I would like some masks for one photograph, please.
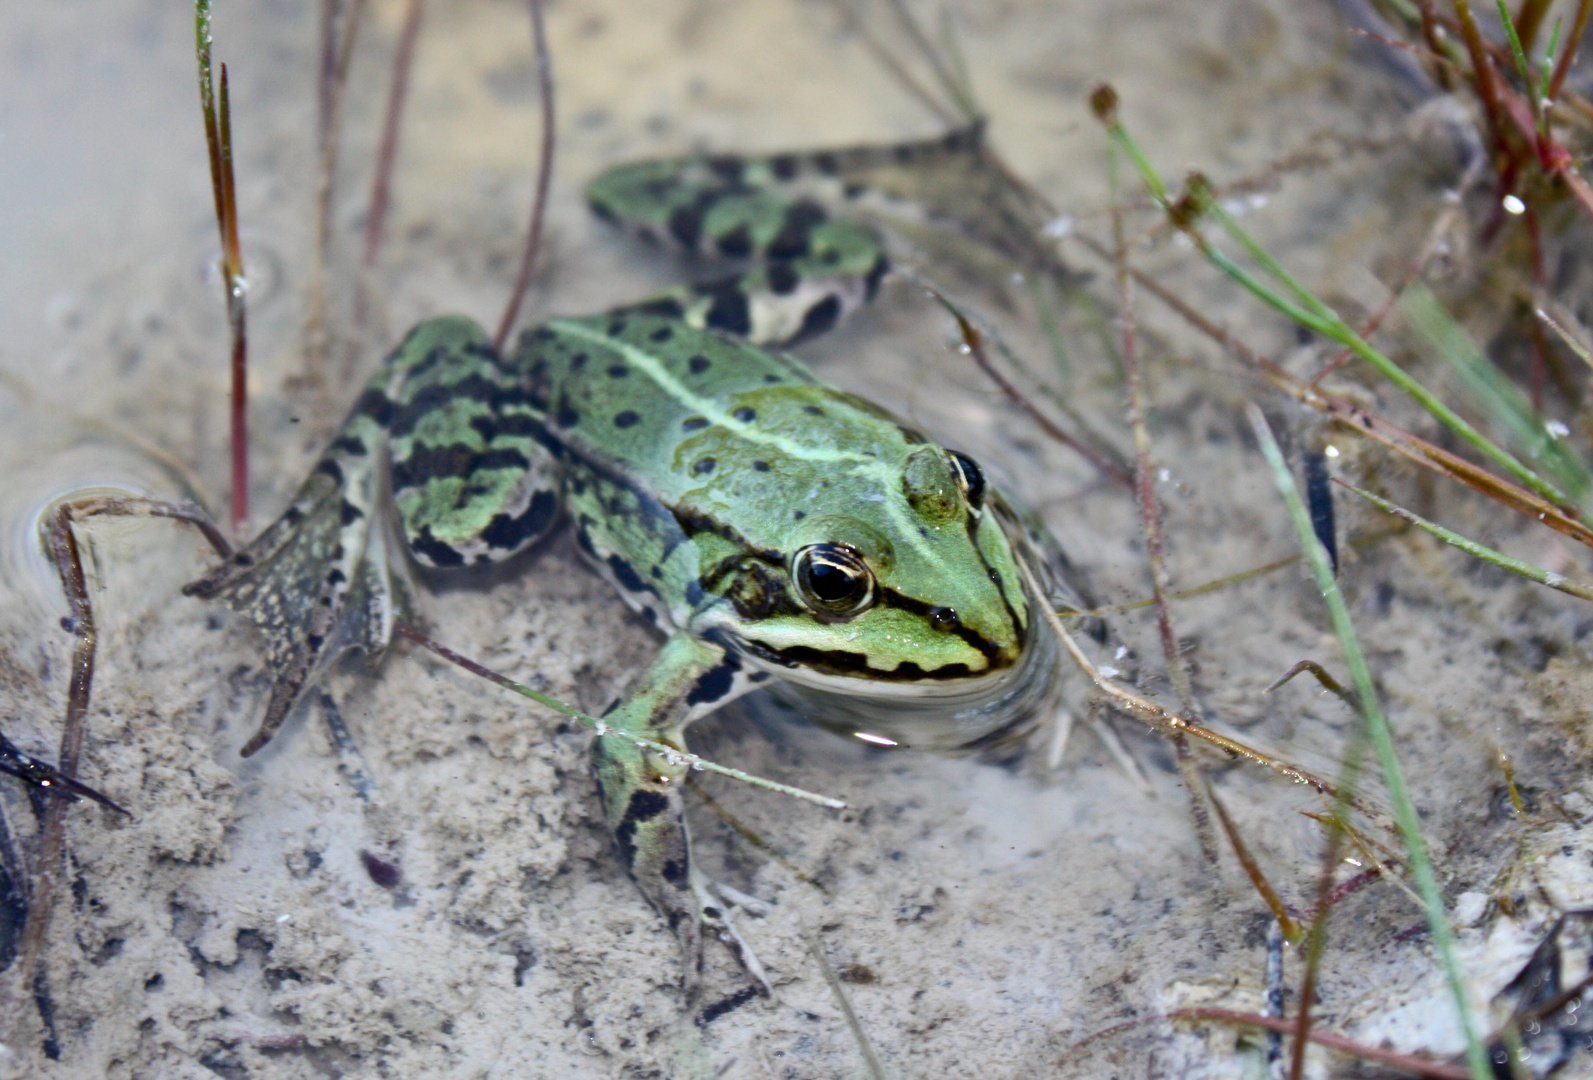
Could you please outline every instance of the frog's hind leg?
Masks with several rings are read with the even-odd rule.
[[[670,239],[692,253],[755,261],[743,272],[675,289],[624,309],[676,315],[695,327],[712,329],[760,344],[790,345],[824,332],[873,298],[889,265],[880,237],[867,226],[834,219],[819,201],[783,189],[766,163],[756,168],[737,159],[691,159],[626,165],[599,176],[588,186],[588,201],[598,215],[631,228],[647,237]]]
[[[434,345],[431,361],[415,367],[395,395],[396,405],[388,427],[393,497],[408,548],[418,562],[436,569],[485,564],[507,559],[546,535],[556,523],[560,506],[560,475],[556,462],[539,440],[546,409],[547,363],[535,347],[536,331],[528,333],[527,342],[508,362],[493,349],[478,326],[455,327],[445,345]]]
[[[381,465],[391,430],[395,449],[406,452],[411,474],[425,458],[427,403],[447,416],[448,396],[479,390],[472,377],[501,385],[509,381],[479,326],[463,318],[442,318],[418,325],[383,363],[286,512],[251,543],[184,590],[187,594],[220,602],[250,618],[265,636],[267,664],[274,682],[262,726],[243,748],[245,757],[257,751],[275,734],[324,668],[344,651],[357,647],[377,656],[386,648],[404,603],[403,579],[390,555],[390,535],[381,520]]]

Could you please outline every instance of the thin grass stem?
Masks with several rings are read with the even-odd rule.
[[[312,261],[305,335],[305,380],[311,387],[320,388],[325,384],[325,367],[330,333],[326,281],[331,258],[332,208],[337,159],[348,77],[359,28],[362,22],[367,0],[351,0],[351,5],[341,19],[329,14],[322,27],[329,33],[340,20],[341,27],[335,36],[335,51],[324,53],[322,74],[321,95],[321,124],[314,217],[312,227]],[[332,50],[332,39],[328,38],[324,46]]]
[[[984,346],[984,334],[966,315],[933,286],[919,280],[920,286],[954,318],[968,353],[979,367],[1004,394],[1036,423],[1046,435],[1079,454],[1119,485],[1132,488],[1134,479],[1124,468],[1101,452],[1064,430],[1042,412],[992,363]]]
[[[1122,358],[1128,394],[1128,411],[1135,451],[1134,485],[1151,578],[1160,642],[1175,694],[1187,715],[1198,716],[1190,677],[1178,647],[1167,598],[1168,582],[1159,514],[1150,459],[1151,444],[1145,420],[1144,394],[1138,359],[1138,339],[1133,314],[1133,278],[1129,275],[1123,213],[1118,195],[1117,158],[1114,152],[1108,162],[1111,189],[1114,267]],[[1175,758],[1189,793],[1191,817],[1207,864],[1217,865],[1218,853],[1206,800],[1210,789],[1190,751],[1187,738],[1180,732],[1173,735]],[[1254,865],[1231,823],[1218,807],[1223,823],[1248,874]],[[1250,875],[1257,882],[1259,871]]]
[[[1559,574],[1511,557],[1443,527],[1389,501],[1335,477],[1334,482],[1364,498],[1385,512],[1408,522],[1435,537],[1481,560],[1538,583],[1585,600],[1593,600],[1593,586],[1567,578]]]
[[[1550,327],[1569,350],[1591,368],[1593,368],[1593,352],[1580,338],[1542,307],[1535,307],[1534,312],[1535,316]],[[1561,313],[1569,321],[1571,317]]]
[[[1416,464],[1465,485],[1581,543],[1593,547],[1593,531],[1534,492],[1490,472],[1433,443],[1412,434],[1345,399],[1334,396],[1294,377],[1215,323],[1143,271],[1131,270],[1137,284],[1218,344],[1266,382],[1342,425],[1345,429],[1371,439],[1404,456]],[[1105,260],[1111,260],[1109,248],[1083,233],[1075,233],[1076,240],[1088,250]]]
[[[234,537],[242,537],[248,524],[247,351],[245,283],[239,236],[230,124],[230,102],[226,65],[221,67],[219,115],[212,53],[211,0],[195,0],[195,40],[199,90],[221,252],[220,269],[224,287],[230,339],[230,522]]]
[[[1542,102],[1534,92],[1535,85],[1531,72],[1531,67],[1515,22],[1512,18],[1504,0],[1496,0],[1498,11],[1506,33],[1515,66],[1522,85],[1533,99],[1529,102],[1541,133],[1543,122]],[[1529,0],[1529,7],[1541,6],[1537,0]],[[1528,7],[1523,7],[1523,22],[1527,17]],[[1535,20],[1528,30],[1529,36],[1536,26]]]
[[[1300,940],[1302,932],[1298,922],[1291,915],[1287,906],[1265,876],[1224,806],[1208,782],[1204,792],[1246,875],[1273,915],[1285,938],[1292,944]]]
[[[367,268],[374,265],[385,237],[385,225],[391,197],[391,179],[397,155],[410,75],[423,18],[423,0],[409,0],[394,57],[367,217],[365,225],[363,261]]]
[[[1273,478],[1285,502],[1330,615],[1359,700],[1369,740],[1378,759],[1400,831],[1406,846],[1411,872],[1424,903],[1431,935],[1451,992],[1466,1045],[1466,1059],[1475,1080],[1487,1080],[1493,1073],[1477,1033],[1460,968],[1454,953],[1453,937],[1443,898],[1386,720],[1345,603],[1324,550],[1314,535],[1307,512],[1271,430],[1260,410],[1252,404],[1247,410]]]
[[[1593,474],[1561,438],[1557,438],[1531,401],[1503,374],[1463,328],[1459,326],[1424,286],[1415,282],[1401,301],[1402,311],[1411,324],[1450,365],[1460,377],[1478,407],[1487,410],[1493,420],[1534,465],[1568,495],[1571,504],[1584,507],[1593,491]]]
[[[1163,707],[1106,676],[1098,666],[1092,662],[1062,621],[1062,616],[1048,604],[1041,602],[1036,605],[1073,660],[1112,706],[1166,735],[1182,731],[1234,757],[1248,760],[1292,781],[1310,786],[1319,793],[1329,797],[1337,796],[1338,789],[1332,784],[1301,768],[1228,737]],[[1034,572],[1024,558],[1017,560],[1018,569],[1030,597],[1041,597],[1045,595]],[[1354,802],[1355,809],[1371,816],[1374,811],[1358,802]]]
[[[820,968],[827,985],[840,1007],[849,1030],[864,1060],[870,1080],[886,1080],[886,1073],[872,1042],[868,1037],[839,978],[824,953],[822,944],[813,933],[804,926],[800,932],[811,955]]]

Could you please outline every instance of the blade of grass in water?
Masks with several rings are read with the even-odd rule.
[[[1103,85],[1092,96],[1092,104],[1109,134],[1134,163],[1154,198],[1194,243],[1203,256],[1262,301],[1312,331],[1344,345],[1397,386],[1443,424],[1530,489],[1551,502],[1565,506],[1571,501],[1557,488],[1486,437],[1380,351],[1372,347],[1336,313],[1296,279],[1262,247],[1213,198],[1208,184],[1198,177],[1191,183],[1190,198],[1175,204],[1155,168],[1117,117],[1115,92]],[[1195,221],[1204,214],[1213,217],[1248,256],[1295,298],[1290,300],[1216,249],[1196,226]]]
[[[1425,906],[1432,939],[1453,997],[1465,1043],[1467,1064],[1476,1080],[1487,1080],[1493,1073],[1477,1033],[1453,946],[1451,927],[1443,899],[1392,739],[1391,729],[1381,707],[1353,626],[1324,549],[1313,533],[1309,516],[1271,430],[1259,408],[1252,404],[1247,410],[1264,455],[1287,506],[1321,594],[1328,609],[1355,691],[1408,855],[1411,872]]]
[[[1561,575],[1511,557],[1463,536],[1360,488],[1342,481],[1335,482],[1373,503],[1384,511],[1405,520],[1443,541],[1482,560],[1554,589],[1588,600],[1593,600],[1593,586],[1568,579]]]
[[[1408,289],[1401,301],[1402,312],[1410,323],[1455,370],[1479,407],[1487,410],[1493,420],[1523,454],[1586,512],[1593,489],[1593,475],[1566,443],[1554,437],[1546,421],[1531,404],[1528,398],[1505,376],[1463,328],[1456,323],[1426,287],[1417,282]]]

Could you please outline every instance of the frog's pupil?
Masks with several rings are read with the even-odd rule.
[[[969,505],[974,510],[981,510],[986,491],[986,482],[981,468],[971,457],[954,450],[948,450],[947,453]]]
[[[814,594],[824,601],[835,602],[844,601],[856,590],[857,580],[855,576],[843,568],[815,560],[811,565],[809,576],[810,587]]]

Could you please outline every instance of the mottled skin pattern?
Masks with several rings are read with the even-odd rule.
[[[722,158],[625,166],[596,180],[588,196],[602,216],[695,250],[754,260],[743,272],[593,317],[555,319],[523,333],[508,355],[498,355],[476,323],[456,316],[418,325],[382,365],[289,511],[245,550],[188,589],[245,613],[264,630],[274,685],[265,720],[245,754],[268,741],[324,666],[346,648],[383,649],[402,598],[377,510],[384,464],[403,542],[418,563],[443,568],[503,560],[568,520],[582,550],[633,607],[669,636],[656,658],[605,715],[606,725],[684,748],[684,726],[767,680],[784,680],[818,694],[931,709],[941,699],[994,703],[976,718],[978,736],[1016,720],[1015,671],[1037,635],[1015,560],[1016,531],[972,460],[933,444],[874,405],[824,384],[797,362],[761,347],[818,334],[872,295],[888,264],[878,237],[801,194],[801,181],[922,161],[939,168],[979,149],[967,132],[928,144],[745,161]],[[630,873],[682,942],[688,989],[697,984],[705,928],[731,945],[762,984],[762,975],[691,859],[681,794],[685,765],[603,733],[593,743],[593,762],[609,826]]]

